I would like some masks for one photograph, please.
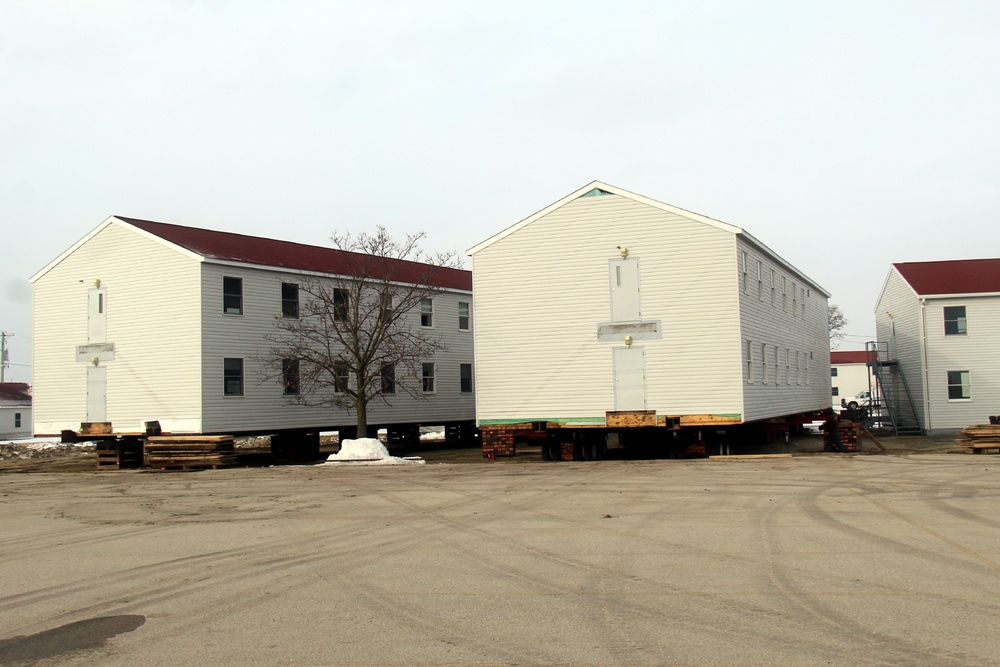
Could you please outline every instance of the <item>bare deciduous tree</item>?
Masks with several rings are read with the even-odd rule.
[[[436,284],[439,273],[460,267],[456,252],[427,255],[420,249],[425,233],[411,234],[401,241],[392,238],[384,227],[378,226],[373,234],[335,234],[330,238],[343,255],[344,266],[336,276],[301,276],[298,282],[298,316],[275,318],[273,333],[268,335],[269,357],[258,359],[263,380],[280,380],[290,402],[350,410],[356,413],[357,437],[368,437],[368,405],[373,401],[389,402],[397,393],[422,398],[422,365],[445,347],[419,320],[422,303],[442,291]]]
[[[831,303],[828,307],[828,315],[829,335],[831,343],[836,342],[838,343],[844,339],[845,335],[844,329],[849,323],[839,306]]]

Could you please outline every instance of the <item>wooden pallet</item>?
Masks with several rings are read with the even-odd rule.
[[[987,424],[983,425],[971,425],[962,430],[958,442],[968,448],[974,454],[988,454],[992,450],[996,450],[1000,455],[1000,425],[996,424]]]
[[[215,469],[231,466],[237,464],[233,436],[216,436],[192,435],[190,436],[152,436],[147,439],[145,447],[145,461],[147,466],[164,470],[184,470]]]
[[[107,470],[141,468],[143,461],[142,443],[137,439],[130,438],[126,439],[103,440],[94,445],[97,458],[97,468]]]

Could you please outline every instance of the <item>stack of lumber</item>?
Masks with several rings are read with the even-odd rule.
[[[224,435],[188,435],[186,436],[152,436],[147,438],[145,446],[145,460],[147,466],[160,468],[165,470],[176,469],[193,469],[216,468],[234,465],[237,461],[234,448],[234,440],[232,436]]]
[[[1000,425],[994,424],[988,424],[984,425],[971,425],[962,430],[960,434],[959,443],[971,449],[973,453],[979,454],[986,453],[990,450],[995,449],[1000,455]]]

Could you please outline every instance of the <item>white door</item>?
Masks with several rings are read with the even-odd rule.
[[[644,360],[644,347],[619,347],[613,349],[614,394],[616,411],[633,410],[646,410]]]
[[[87,371],[86,388],[87,392],[86,403],[86,422],[106,422],[107,366],[101,366],[87,365]]]
[[[640,319],[639,285],[638,259],[612,259],[610,265],[611,316],[613,322],[635,321]]]
[[[88,294],[88,343],[101,343],[106,342],[107,332],[106,302],[107,296],[107,289],[89,289]]]

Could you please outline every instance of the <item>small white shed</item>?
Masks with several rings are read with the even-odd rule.
[[[476,298],[475,349],[477,376],[477,420],[482,427],[543,422],[550,425],[606,425],[609,413],[625,411],[655,412],[658,425],[671,421],[682,426],[739,424],[829,408],[831,390],[826,290],[742,229],[596,180],[470,249]]]
[[[297,317],[297,283],[302,276],[333,277],[344,274],[346,252],[335,249],[122,217],[110,217],[31,278],[34,288],[33,315],[34,432],[53,435],[65,430],[78,430],[83,422],[110,422],[115,432],[143,432],[148,422],[157,421],[162,429],[173,433],[249,433],[291,429],[333,429],[354,425],[354,415],[324,407],[294,404],[280,381],[259,381],[255,360],[269,349],[265,336],[273,332],[275,318]],[[439,292],[427,305],[427,312],[412,314],[414,325],[431,329],[448,347],[423,365],[431,386],[423,400],[399,393],[387,404],[370,405],[369,424],[436,424],[475,419],[472,378],[471,273],[456,269],[437,269],[433,277]],[[399,275],[424,275],[428,267],[404,261]]]
[[[30,387],[27,383],[11,382],[0,383],[0,438],[8,439],[28,437],[32,435],[32,398]]]

